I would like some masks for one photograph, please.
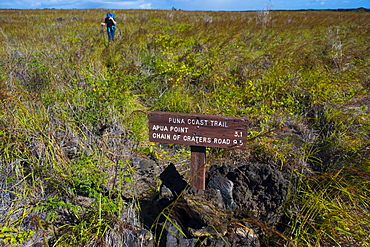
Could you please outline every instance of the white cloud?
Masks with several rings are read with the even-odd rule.
[[[42,4],[42,2],[40,1],[25,0],[19,1],[6,0],[2,0],[0,3],[0,8],[39,8]]]
[[[316,0],[316,3],[320,5],[321,6],[325,5],[326,3],[326,1],[324,0]]]
[[[84,5],[90,6],[90,8],[102,8],[121,9],[129,8],[136,9],[151,8],[151,3],[148,3],[147,0],[128,1],[124,1],[116,0],[110,1],[98,0],[96,1],[85,1]]]
[[[152,8],[152,4],[150,3],[144,3],[146,4],[141,4],[140,7],[142,9],[151,9]]]
[[[152,7],[152,3],[145,0],[128,1],[112,0],[108,1],[100,0],[83,0],[79,1],[73,0],[41,0],[37,1],[27,0],[19,0],[15,1],[9,0],[0,0],[0,8],[18,8],[22,9],[43,8],[57,8],[57,9],[61,8],[65,9],[72,8],[107,8],[116,9],[121,8],[144,9],[149,9]]]

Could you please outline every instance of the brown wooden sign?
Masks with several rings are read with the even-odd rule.
[[[245,142],[247,135],[247,131],[249,123],[247,118],[222,116],[202,114],[177,113],[171,112],[162,112],[154,111],[149,113],[149,139],[153,142],[179,144],[194,146],[228,148],[245,149]]]

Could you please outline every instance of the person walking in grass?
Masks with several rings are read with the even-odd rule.
[[[107,27],[108,41],[110,42],[114,40],[114,38],[116,27],[116,21],[113,13],[108,12],[104,22],[101,23],[101,25],[105,25]]]

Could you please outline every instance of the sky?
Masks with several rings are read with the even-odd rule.
[[[366,8],[370,8],[370,0],[0,0],[0,9],[42,9],[46,8],[65,9],[80,9],[93,8],[116,9],[161,9],[168,10],[172,9],[191,10],[231,11],[266,10],[286,10],[309,9],[333,9],[356,8],[362,7]]]

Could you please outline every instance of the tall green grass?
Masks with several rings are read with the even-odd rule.
[[[281,246],[291,243],[304,246],[351,245],[369,246],[368,182],[369,178],[369,48],[368,44],[370,16],[365,12],[331,12],[325,11],[291,12],[200,12],[147,10],[115,10],[118,26],[115,43],[107,44],[105,29],[100,26],[106,9],[84,10],[0,10],[0,156],[2,193],[14,199],[1,201],[7,210],[0,220],[0,233],[7,242],[18,243],[37,236],[36,230],[43,230],[45,244],[80,246],[103,241],[115,221],[125,227],[124,213],[140,208],[127,204],[122,195],[137,198],[137,192],[127,190],[133,182],[130,178],[135,173],[128,164],[127,155],[139,150],[150,150],[151,155],[167,160],[166,152],[148,142],[146,112],[152,110],[205,113],[248,117],[251,121],[248,151],[242,154],[243,158],[266,162],[294,177],[296,191],[292,192],[290,205],[286,209],[287,220],[282,231],[290,241],[271,239]],[[77,200],[81,195],[93,199],[87,204],[78,204]]]

